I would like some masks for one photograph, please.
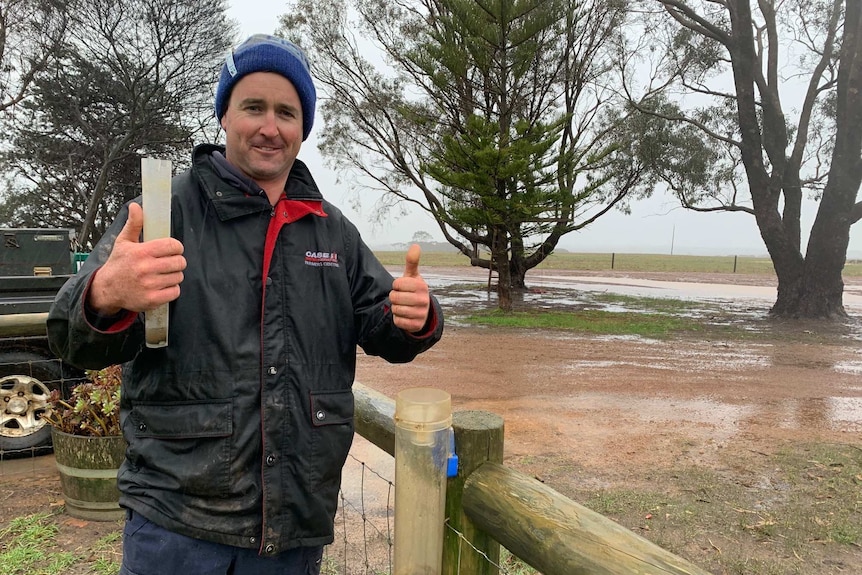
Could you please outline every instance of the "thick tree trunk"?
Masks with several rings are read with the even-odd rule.
[[[803,278],[791,284],[779,282],[778,298],[770,311],[771,315],[784,318],[801,319],[838,319],[847,317],[843,304],[843,281],[839,279],[837,284],[822,277],[811,276],[807,275]]]
[[[777,299],[770,311],[773,316],[786,318],[832,319],[846,317],[843,305],[843,281],[841,275],[849,237],[849,224],[844,226],[846,238],[842,240],[835,221],[842,218],[829,217],[829,201],[819,209],[805,258],[801,254],[790,237],[784,231],[777,218],[759,217],[758,222],[762,237],[770,254],[778,281]],[[823,232],[817,230],[835,230]]]
[[[862,52],[862,11],[858,2],[847,2],[838,76],[836,107],[837,124],[836,137],[827,182],[810,236],[801,277],[783,285],[779,274],[779,297],[772,311],[776,315],[807,318],[842,318],[847,316],[843,306],[843,281],[841,273],[846,259],[850,227],[854,221],[852,213],[862,178],[862,133]]]

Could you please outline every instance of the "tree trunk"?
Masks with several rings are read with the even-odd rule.
[[[526,290],[525,278],[527,270],[523,258],[515,258],[513,257],[510,263],[510,284],[512,289],[518,291],[522,291]]]
[[[508,253],[508,247],[509,238],[505,230],[502,226],[496,228],[492,234],[492,259],[498,274],[497,292],[498,298],[498,308],[505,312],[510,312],[513,306],[512,301],[512,295],[510,267]]]
[[[836,137],[827,182],[810,236],[802,272],[782,284],[782,277],[779,273],[779,293],[772,314],[789,317],[833,319],[846,317],[843,301],[843,283],[842,272],[846,259],[850,226],[854,223],[853,211],[862,178],[862,133],[862,51],[862,11],[858,2],[846,2],[844,33],[840,54],[836,106]]]

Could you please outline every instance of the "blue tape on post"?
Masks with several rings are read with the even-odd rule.
[[[458,457],[455,451],[455,438],[454,431],[450,426],[449,431],[450,446],[449,455],[447,462],[447,477],[450,478],[456,477],[458,473]]]

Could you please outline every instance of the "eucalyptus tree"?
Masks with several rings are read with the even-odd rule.
[[[355,176],[366,186],[383,192],[380,211],[408,201],[432,215],[446,239],[477,266],[497,270],[500,308],[511,308],[511,290],[525,287],[525,274],[552,253],[561,237],[587,225],[614,207],[626,209],[628,195],[646,174],[640,159],[619,156],[615,140],[616,123],[626,119],[609,111],[621,105],[611,77],[613,52],[607,39],[620,32],[626,16],[625,0],[363,0],[322,2],[295,0],[282,20],[282,30],[309,51],[313,73],[323,93],[321,110],[325,123],[319,148],[333,167]]]
[[[24,99],[37,73],[46,68],[64,39],[67,22],[67,14],[73,10],[76,0],[5,0],[0,6],[0,112],[10,108]]]
[[[0,211],[10,223],[75,227],[82,247],[95,244],[121,203],[140,193],[140,157],[155,154],[185,165],[195,138],[201,138],[205,119],[213,123],[212,91],[222,59],[234,40],[234,25],[225,17],[226,0],[81,0],[76,10],[69,15],[68,35],[58,59],[35,78],[32,97],[22,101],[11,121],[12,144],[3,156],[4,167],[13,174],[17,188],[6,196]]]
[[[631,105],[647,115],[629,125],[629,152],[650,165],[686,208],[702,212],[733,211],[752,215],[772,260],[778,280],[778,296],[770,312],[779,317],[844,318],[842,271],[846,258],[851,226],[862,218],[862,204],[858,199],[862,174],[862,9],[858,0],[720,0],[641,0],[644,17],[640,44],[622,46],[619,60],[629,70]],[[817,212],[805,247],[802,243],[802,206],[805,195],[817,202]],[[636,86],[634,70],[650,69],[649,81]]]

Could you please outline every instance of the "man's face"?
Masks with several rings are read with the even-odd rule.
[[[221,120],[221,124],[226,134],[226,157],[230,163],[239,168],[267,191],[267,185],[280,185],[282,189],[300,149],[302,141],[303,117],[300,99],[292,83],[282,75],[266,72],[257,72],[245,76],[238,81],[232,90],[227,109]]]

